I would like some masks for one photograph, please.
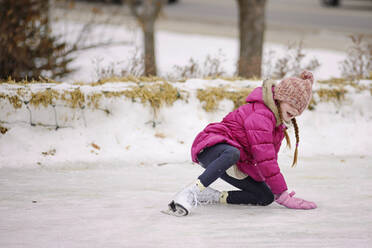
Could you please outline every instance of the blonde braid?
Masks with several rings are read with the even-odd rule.
[[[299,130],[296,119],[294,117],[291,121],[294,127],[296,140],[296,144],[294,156],[292,167],[295,167],[296,163],[297,165],[298,153],[299,137]]]
[[[291,149],[291,145],[290,138],[287,131],[286,130],[286,129],[283,130],[284,132],[287,145],[289,148],[290,149]],[[282,112],[279,104],[277,104],[277,106],[279,110],[279,116],[281,123],[283,123]]]
[[[291,121],[295,131],[296,144],[292,166],[293,168],[297,164],[298,156],[299,135],[299,130],[296,119],[294,117]],[[284,131],[285,137],[287,144],[287,145],[291,150],[291,144],[289,136],[285,128]],[[278,110],[279,108],[279,114],[280,120],[283,124],[282,112],[279,104],[277,104]]]

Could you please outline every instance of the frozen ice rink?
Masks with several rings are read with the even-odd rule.
[[[299,197],[315,201],[318,205],[318,209],[309,211],[287,209],[275,203],[267,207],[219,205],[198,207],[191,215],[179,218],[162,214],[160,210],[164,209],[174,193],[195,179],[202,170],[199,166],[190,164],[140,165],[120,165],[76,164],[74,169],[69,165],[51,169],[16,169],[0,168],[0,247],[12,248],[21,247],[36,247],[40,248],[59,247],[190,247],[355,247],[372,247],[372,195],[371,191],[372,157],[323,157],[321,158],[302,158],[297,168],[292,169],[287,166],[281,166],[290,190],[294,189]],[[221,190],[231,187],[219,180],[212,186]],[[280,161],[285,165],[291,161]]]

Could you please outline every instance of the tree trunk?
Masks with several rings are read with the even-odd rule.
[[[143,0],[142,3],[143,8],[141,14],[139,11],[139,6],[135,0],[128,0],[129,6],[133,15],[134,15],[141,26],[143,31],[144,39],[144,58],[145,72],[144,72],[146,76],[156,76],[157,72],[155,54],[155,42],[154,35],[155,22],[163,6],[164,0]]]
[[[149,21],[144,23],[143,34],[144,32],[144,45],[145,49],[144,56],[145,72],[145,76],[156,76],[157,74],[156,62],[155,55],[155,51],[154,30],[154,23],[153,21]]]
[[[263,42],[265,27],[265,10],[266,0],[237,0],[239,9],[239,23],[240,45],[240,49],[238,65],[238,75],[242,77],[248,78],[257,77],[261,77],[261,68],[262,58]]]

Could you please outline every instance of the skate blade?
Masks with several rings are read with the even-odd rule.
[[[188,210],[181,205],[172,201],[172,202],[168,204],[169,209],[165,210],[160,211],[165,214],[178,217],[182,217],[187,215],[189,214]]]

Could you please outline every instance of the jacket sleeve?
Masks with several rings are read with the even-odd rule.
[[[278,165],[276,152],[273,139],[273,134],[275,127],[275,121],[272,120],[273,116],[263,110],[259,110],[252,113],[244,122],[247,137],[250,145],[251,153],[254,159],[257,164],[258,168],[262,175],[265,179],[265,181],[272,190],[273,194],[277,194],[281,193],[287,189],[287,185]]]

